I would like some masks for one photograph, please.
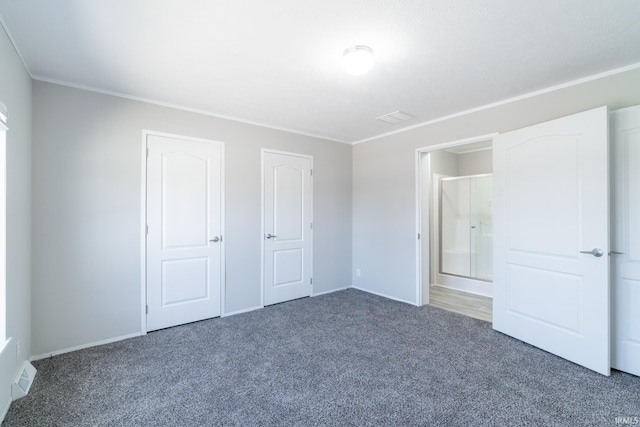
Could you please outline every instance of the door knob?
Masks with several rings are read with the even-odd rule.
[[[620,255],[624,254],[623,252],[613,251],[609,251],[609,255]]]
[[[589,251],[580,251],[580,253],[589,254],[593,255],[595,257],[599,257],[603,256],[604,253],[602,249],[598,248],[595,248]]]
[[[271,239],[276,237],[278,236],[273,235],[269,233],[270,234],[265,235],[266,240],[267,239]]]
[[[213,237],[213,238],[208,241],[210,242],[219,242],[220,240],[221,239],[217,236]]]

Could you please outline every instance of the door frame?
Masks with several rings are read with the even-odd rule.
[[[221,211],[220,220],[221,224],[220,233],[222,237],[221,243],[221,266],[220,301],[220,317],[225,316],[226,275],[225,248],[225,187],[225,142],[156,131],[142,129],[141,150],[141,222],[140,220],[141,263],[141,335],[147,335],[147,320],[146,316],[147,296],[147,234],[146,230],[147,218],[147,139],[150,135],[177,139],[195,142],[218,145],[220,147],[221,159],[220,171],[221,181]]]
[[[261,289],[260,296],[260,308],[264,308],[265,294],[265,237],[264,239],[265,232],[264,228],[265,216],[265,212],[264,208],[265,202],[265,167],[264,162],[266,153],[278,154],[304,158],[309,159],[312,171],[314,167],[314,160],[312,155],[303,154],[272,149],[265,148],[261,148],[261,198],[260,200],[261,204],[260,208],[261,212],[260,237],[261,244],[260,259],[260,271],[261,275],[260,280]],[[310,177],[311,181],[311,222],[314,223],[313,197],[314,183],[313,172]],[[310,274],[313,279],[314,260],[313,255],[313,238],[314,234],[312,229],[310,234],[311,244],[311,269]],[[311,283],[312,289],[311,296],[314,296],[315,285]]]
[[[430,165],[426,169],[421,166],[421,158],[423,154],[429,154],[432,152],[448,148],[480,142],[489,140],[493,141],[498,134],[497,132],[481,135],[423,147],[416,149],[415,156],[416,219],[416,297],[415,306],[427,305],[429,301],[427,293],[427,302],[423,304],[422,282],[425,274],[430,275],[432,257],[430,253],[431,239],[429,227],[423,230],[422,225],[423,219],[430,225],[429,211],[423,212],[422,206],[425,202],[422,196],[424,186],[427,190],[428,197],[431,196],[432,189],[430,175]],[[428,257],[428,266],[424,267],[422,264],[423,254],[423,243],[426,239],[428,245],[426,249]],[[430,200],[427,200],[427,206],[430,206]],[[422,174],[426,174],[423,181]]]

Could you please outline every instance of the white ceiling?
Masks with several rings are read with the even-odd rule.
[[[274,1],[254,0],[0,0],[0,15],[34,78],[106,91],[192,109],[221,116],[345,142],[355,142],[459,112],[625,66],[640,63],[640,0],[278,0]],[[341,52],[355,44],[369,45],[375,52],[376,64],[369,74],[355,78],[341,71]],[[414,115],[414,119],[394,125],[375,120],[379,116],[398,110]]]

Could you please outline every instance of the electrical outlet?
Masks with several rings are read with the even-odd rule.
[[[360,268],[357,268],[356,271],[356,277],[361,277],[361,272]]]
[[[16,361],[20,362],[21,360],[21,340],[18,339],[16,342]]]

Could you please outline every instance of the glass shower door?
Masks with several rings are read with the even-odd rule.
[[[488,175],[442,178],[440,188],[440,273],[487,281],[492,281],[492,251],[492,176]]]
[[[492,208],[492,176],[484,176],[480,177],[470,178],[470,220],[471,242],[471,277],[482,280],[492,281],[493,277],[492,270],[493,263]]]
[[[470,226],[469,178],[445,178],[441,180],[440,205],[440,267],[441,273],[467,277],[471,277],[471,267],[470,260],[471,242],[469,230]]]

